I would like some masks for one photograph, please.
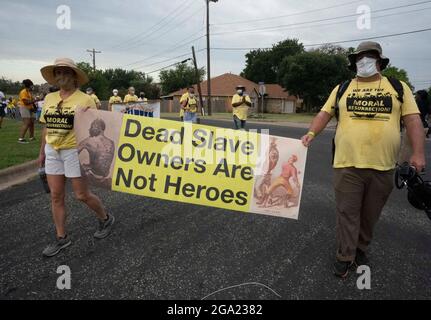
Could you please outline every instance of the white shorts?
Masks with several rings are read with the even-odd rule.
[[[22,118],[32,118],[32,112],[31,114],[30,110],[23,106],[20,106],[19,109],[21,117]]]
[[[78,151],[76,148],[59,150],[55,150],[50,144],[45,144],[45,153],[46,157],[45,162],[45,170],[46,174],[53,175],[63,175],[68,178],[74,178],[81,177],[80,163],[79,162]]]

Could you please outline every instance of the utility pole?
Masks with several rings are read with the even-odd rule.
[[[201,91],[200,80],[198,68],[196,59],[194,46],[192,46],[193,61],[195,70],[195,76],[198,90],[200,106],[201,106],[201,115],[204,116],[205,114],[203,102]]]
[[[211,100],[211,82],[210,61],[210,36],[209,15],[209,2],[218,2],[218,0],[204,0],[206,1],[206,5],[207,13],[206,11],[207,16],[206,20],[207,42],[207,90],[208,100],[207,105],[208,111],[208,115],[212,115]]]
[[[93,60],[93,70],[95,73],[96,69],[96,65],[95,60],[96,53],[100,53],[103,51],[97,51],[93,48],[92,50],[87,49],[87,52],[90,52],[92,56]]]

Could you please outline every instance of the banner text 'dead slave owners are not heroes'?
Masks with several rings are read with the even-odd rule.
[[[306,150],[298,140],[265,135],[254,132],[242,131],[160,119],[155,119],[109,112],[89,110],[85,112],[77,112],[75,122],[75,130],[80,151],[85,150],[88,154],[80,152],[81,165],[86,173],[92,177],[91,181],[109,181],[108,185],[112,190],[144,196],[246,212],[253,212],[293,218],[297,218],[302,187],[306,157]],[[109,168],[104,172],[97,167],[103,166],[103,160],[110,159]],[[112,158],[106,153],[114,149]]]

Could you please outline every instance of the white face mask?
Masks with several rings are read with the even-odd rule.
[[[378,73],[377,66],[376,67],[377,59],[374,58],[364,57],[363,58],[356,62],[357,70],[357,76],[365,78],[370,77]]]
[[[116,96],[119,94],[117,92],[113,92],[113,95]]]

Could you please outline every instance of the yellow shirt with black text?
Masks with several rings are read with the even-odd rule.
[[[122,98],[119,96],[111,96],[109,100],[109,104],[113,104],[122,103]]]
[[[197,112],[197,101],[196,96],[191,97],[189,93],[188,92],[184,94],[183,94],[180,100],[180,104],[181,104],[185,101],[187,101],[187,103],[183,110],[183,108],[180,109],[182,110],[188,112],[193,112],[193,113]],[[180,116],[182,116],[181,113],[180,111]]]
[[[237,116],[240,120],[246,120],[247,118],[249,106],[245,103],[243,103],[239,106],[237,107],[233,107],[233,104],[237,103],[242,102],[244,96],[245,98],[245,100],[249,103],[251,103],[251,100],[249,96],[247,95],[241,96],[237,94],[235,94],[232,99],[233,116]]]
[[[45,123],[47,131],[46,138],[46,143],[50,144],[55,150],[76,148],[77,144],[75,134],[73,129],[74,125],[74,118],[76,107],[87,107],[96,108],[96,106],[93,98],[77,89],[73,94],[63,101],[60,96],[59,91],[48,94],[45,98],[40,122]]]
[[[127,94],[124,98],[124,101],[122,102],[126,103],[133,102],[137,102],[138,100],[138,96],[134,95]]]
[[[395,167],[400,147],[400,118],[410,114],[420,114],[411,90],[405,83],[401,82],[404,89],[403,104],[397,98],[397,93],[386,77],[382,77],[381,81],[365,82],[359,82],[354,78],[339,101],[339,120],[335,138],[335,154],[333,168],[340,168],[352,167],[373,169],[383,171],[391,170]],[[339,85],[333,91],[321,110],[334,116],[336,96]]]

